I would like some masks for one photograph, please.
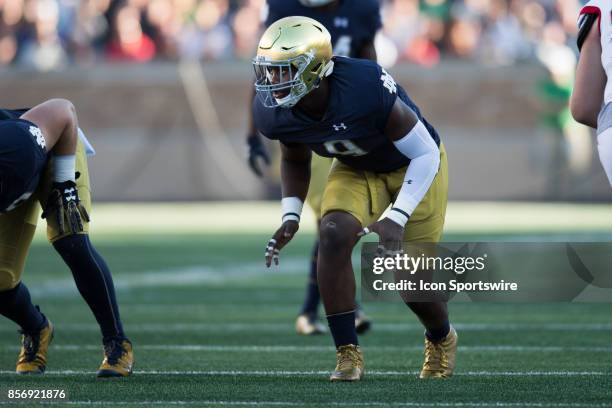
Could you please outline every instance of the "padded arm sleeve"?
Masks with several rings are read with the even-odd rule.
[[[400,225],[404,226],[415,209],[428,191],[438,171],[440,163],[440,152],[439,148],[422,122],[418,121],[411,131],[401,139],[394,142],[395,147],[403,154],[411,160],[406,172],[403,184],[396,200],[389,213],[388,217]]]

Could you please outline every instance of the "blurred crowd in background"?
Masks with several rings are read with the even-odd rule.
[[[265,13],[265,0],[0,0],[0,66],[14,65],[42,70],[53,70],[75,63],[90,64],[102,61],[122,61],[142,63],[154,60],[176,60],[182,58],[209,60],[250,59],[256,46],[262,17]],[[382,65],[389,66],[404,61],[426,66],[433,66],[446,59],[459,59],[497,65],[508,65],[536,59],[553,63],[572,61],[575,57],[576,17],[583,0],[381,0],[384,28],[377,37],[376,44]]]

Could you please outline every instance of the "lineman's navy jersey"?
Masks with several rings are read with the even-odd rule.
[[[330,33],[335,55],[359,57],[359,53],[365,43],[371,42],[382,25],[380,13],[380,6],[378,0],[341,0],[340,4],[337,9],[332,12],[322,11],[320,9],[304,6],[297,0],[268,0],[268,12],[265,22],[266,28],[281,18],[292,16],[302,16],[312,18],[321,23]]]
[[[26,110],[8,110],[0,109],[0,213],[10,211],[29,198],[36,189],[42,172],[47,162],[47,155],[44,138],[39,128],[33,123],[26,120],[18,119]]]
[[[253,101],[253,114],[256,127],[267,138],[279,141],[287,145],[296,144],[305,144],[318,155],[336,158],[354,169],[377,172],[388,172],[396,170],[409,164],[409,159],[396,149],[393,143],[384,134],[388,118],[397,97],[413,110],[426,127],[434,140],[439,146],[440,140],[436,131],[421,114],[419,109],[400,85],[396,84],[392,77],[376,63],[370,60],[334,57],[335,66],[332,73],[327,79],[330,91],[327,110],[322,120],[318,121],[308,117],[295,108],[289,109],[280,107],[270,108],[263,107],[258,95]]]

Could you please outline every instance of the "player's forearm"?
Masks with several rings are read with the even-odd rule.
[[[419,121],[411,131],[403,138],[394,142],[395,146],[399,151],[411,160],[406,172],[402,186],[394,203],[389,213],[388,217],[403,227],[413,212],[421,201],[429,189],[438,171],[440,163],[440,151],[434,140],[431,137],[426,127]]]
[[[248,115],[247,134],[247,138],[251,137],[255,137],[259,138],[255,124],[253,115],[252,104],[256,94],[255,89],[251,86],[249,96]]]
[[[606,75],[601,63],[601,55],[602,51],[601,46],[599,29],[597,24],[593,24],[586,38],[582,44],[581,51],[577,67],[574,87],[570,102],[571,113],[575,120],[593,128],[597,128],[597,119],[602,105],[606,80]]]
[[[282,196],[285,197],[296,197],[303,201],[305,200],[308,190],[310,179],[310,161],[294,161],[286,159],[282,159],[281,164]]]
[[[605,76],[598,55],[592,55],[590,51],[582,52],[578,65],[574,87],[570,101],[570,109],[573,117],[577,121],[593,128],[597,128],[598,115],[601,109],[603,101],[603,95],[605,87]],[[594,61],[592,65],[587,61]]]
[[[290,220],[298,222],[300,221],[303,206],[308,190],[310,178],[310,161],[299,161],[283,158],[281,162],[281,172],[282,198],[281,204],[282,206],[282,222]]]

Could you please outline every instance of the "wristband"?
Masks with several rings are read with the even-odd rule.
[[[283,223],[287,221],[291,220],[295,221],[299,223],[302,210],[303,206],[303,202],[297,197],[284,197],[281,202],[282,212],[283,212],[282,221]]]
[[[76,155],[59,155],[54,157],[54,168],[53,181],[59,183],[67,181],[75,181],[75,171]]]
[[[402,210],[398,208],[392,207],[388,213],[386,217],[396,223],[402,227],[404,227],[406,223],[407,223],[409,218],[409,214]]]

